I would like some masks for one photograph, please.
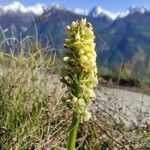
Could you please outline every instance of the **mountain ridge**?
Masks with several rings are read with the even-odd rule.
[[[141,9],[141,11],[137,10],[122,18],[120,17],[114,20],[103,14],[96,17],[89,15],[77,14],[72,11],[59,6],[53,6],[44,11],[43,15],[36,15],[33,13],[14,13],[16,12],[11,13],[7,13],[3,16],[0,16],[0,24],[4,29],[12,26],[16,26],[15,30],[18,34],[22,33],[26,36],[31,35],[35,35],[34,24],[36,21],[38,32],[39,38],[43,44],[48,42],[52,45],[57,49],[59,53],[62,53],[63,47],[63,43],[66,36],[66,26],[70,25],[72,21],[83,18],[87,18],[88,21],[92,23],[96,37],[95,41],[97,46],[96,45],[97,55],[98,55],[97,60],[98,64],[112,68],[115,67],[123,61],[126,63],[130,63],[131,67],[142,72],[149,70],[149,77],[150,75],[150,69],[147,69],[150,59],[150,17],[150,13],[146,8],[146,12]],[[9,36],[11,34],[10,30],[5,33]],[[141,69],[139,69],[137,64],[140,64]],[[26,29],[24,28],[28,29],[25,32],[21,29]]]
[[[34,13],[34,14],[39,16],[43,14],[44,12],[45,11],[52,8],[61,9],[70,11],[76,14],[88,16],[97,17],[102,16],[106,16],[111,19],[114,20],[120,18],[126,17],[126,16],[137,12],[141,13],[150,12],[150,8],[143,6],[139,6],[135,7],[132,6],[123,11],[119,11],[115,12],[104,9],[98,5],[94,7],[90,10],[88,11],[80,8],[72,9],[66,8],[61,5],[57,4],[54,3],[47,7],[43,4],[39,4],[41,3],[31,6],[25,6],[20,2],[16,1],[12,3],[7,5],[0,5],[0,15],[4,13],[13,12],[30,13]]]

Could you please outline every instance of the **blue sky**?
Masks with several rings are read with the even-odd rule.
[[[53,3],[56,3],[61,5],[67,8],[80,8],[89,10],[95,6],[99,5],[100,6],[104,9],[106,9],[112,11],[119,11],[124,10],[131,6],[142,6],[142,5],[147,7],[150,8],[150,0],[17,0],[19,1],[26,6],[33,5],[38,3],[42,3],[46,5],[47,6]],[[14,1],[12,0],[0,0],[0,3],[8,3]]]

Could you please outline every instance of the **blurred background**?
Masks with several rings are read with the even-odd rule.
[[[115,83],[118,79],[118,75],[123,80],[122,82],[126,84],[132,85],[145,84],[145,86],[149,86],[150,74],[150,1],[144,0],[143,1],[137,0],[117,1],[119,0],[101,0],[103,1],[96,0],[92,1],[88,0],[88,1],[73,0],[69,1],[65,0],[41,0],[43,1],[36,0],[24,1],[26,0],[14,1],[6,0],[8,1],[1,1],[0,10],[0,25],[7,38],[13,35],[18,38],[21,36],[23,38],[27,36],[33,36],[38,35],[38,39],[42,45],[50,45],[55,52],[58,59],[61,55],[64,49],[63,45],[64,39],[66,35],[66,27],[73,21],[81,18],[85,18],[92,23],[96,37],[95,40],[96,44],[97,58],[97,63],[99,68],[100,73],[104,78],[108,80],[112,78]],[[10,49],[6,41],[2,43],[6,45],[7,49],[5,50],[9,53]],[[1,42],[3,39],[3,34],[0,35]]]

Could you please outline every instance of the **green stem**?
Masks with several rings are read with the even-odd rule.
[[[80,117],[77,113],[73,112],[73,116],[72,121],[69,132],[69,136],[67,150],[75,150],[76,139],[77,135],[78,128],[80,121]]]

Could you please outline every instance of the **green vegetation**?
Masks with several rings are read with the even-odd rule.
[[[42,139],[49,130],[53,130],[50,125],[50,123],[56,124],[59,123],[58,117],[52,116],[52,108],[50,103],[51,98],[53,103],[53,98],[49,96],[46,92],[47,83],[49,79],[49,74],[46,75],[47,68],[51,67],[53,63],[53,59],[48,59],[43,55],[41,51],[38,51],[38,47],[35,47],[31,50],[37,50],[36,52],[32,53],[27,57],[22,56],[24,55],[14,56],[9,55],[0,58],[2,63],[9,58],[9,66],[6,62],[5,69],[0,78],[0,107],[1,113],[0,111],[1,122],[0,126],[4,128],[6,133],[1,138],[1,146],[0,144],[1,149],[11,149],[11,147],[15,147],[19,149],[27,149],[36,143],[42,142]],[[49,89],[54,94],[50,96],[55,96],[55,90],[53,87]],[[58,100],[55,98],[56,102]],[[52,133],[55,131],[51,131]]]
[[[150,90],[150,78],[143,73],[143,75],[139,74],[132,68],[127,64],[125,63],[121,64],[120,64],[115,68],[111,70],[107,68],[103,67],[102,66],[100,70],[99,71],[99,76],[103,77],[101,78],[107,81],[103,83],[106,85],[108,82],[109,86],[110,84],[115,86],[116,85],[124,86],[129,87],[133,87],[138,89],[139,88],[145,90]]]
[[[63,149],[67,147],[67,139],[68,135],[66,134],[71,121],[72,114],[62,101],[63,98],[66,94],[66,89],[60,81],[60,77],[57,71],[56,75],[57,64],[53,55],[43,53],[44,49],[39,43],[34,44],[32,43],[28,49],[28,53],[11,54],[5,53],[1,48],[0,59],[0,149],[3,150],[17,149],[21,150],[40,149],[38,150],[55,149]],[[150,148],[148,144],[150,141],[149,126],[145,124],[145,127],[138,127],[133,123],[132,127],[129,129],[121,119],[119,123],[115,121],[114,116],[115,112],[99,109],[98,111],[92,113],[92,117],[89,122],[79,124],[79,131],[77,135],[77,139],[76,148],[83,150],[104,150],[111,149],[109,150],[120,149],[143,149],[147,150]],[[24,45],[20,48],[23,49]],[[111,96],[109,100],[111,100]],[[119,112],[120,116],[121,112]]]

